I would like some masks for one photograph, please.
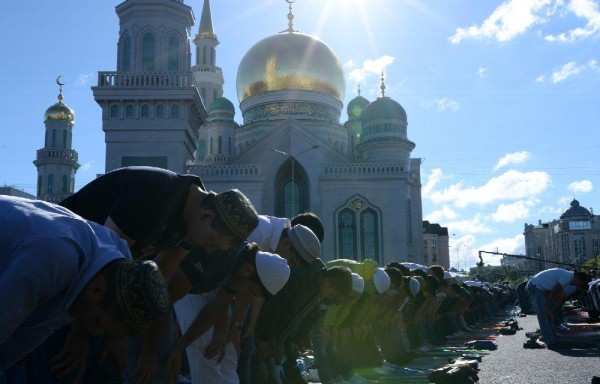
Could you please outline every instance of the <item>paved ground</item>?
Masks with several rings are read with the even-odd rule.
[[[485,356],[480,366],[480,384],[581,384],[590,383],[593,376],[600,376],[600,351],[596,349],[576,349],[558,352],[545,349],[523,349],[523,343],[527,341],[524,332],[537,330],[538,326],[536,315],[529,315],[523,318],[518,318],[519,325],[524,329],[511,336],[502,336],[497,340],[498,349]]]

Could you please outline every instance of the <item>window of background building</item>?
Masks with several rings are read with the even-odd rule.
[[[142,37],[142,71],[155,71],[155,58],[156,52],[155,35],[150,32],[146,32]]]
[[[176,36],[171,36],[169,39],[169,47],[168,70],[174,72],[179,71],[179,41]]]

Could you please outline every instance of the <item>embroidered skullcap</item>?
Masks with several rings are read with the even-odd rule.
[[[352,290],[361,294],[364,292],[364,280],[361,276],[356,273],[351,273],[352,277]]]
[[[293,244],[294,247],[299,254],[307,263],[311,263],[320,256],[321,249],[321,245],[316,235],[306,226],[298,224],[294,226],[288,231],[288,235]]]
[[[216,208],[220,216],[232,233],[238,238],[243,240],[247,239],[250,234],[258,225],[259,220],[258,215],[253,205],[250,201],[243,193],[236,189],[232,189],[221,193],[216,196]]]
[[[169,298],[167,290],[167,285],[163,276],[154,262],[146,260],[122,261],[117,270],[117,299],[119,306],[123,313],[127,322],[137,331],[141,331],[147,328],[156,320],[162,316],[167,312],[169,305]]]
[[[379,294],[383,294],[389,289],[391,284],[391,280],[388,274],[381,268],[376,268],[373,275],[373,282],[375,286],[376,290]]]
[[[267,291],[273,295],[280,291],[283,286],[287,283],[290,275],[290,270],[286,260],[277,255],[271,253],[259,251],[257,252],[255,261],[257,274],[261,282],[267,290]]]

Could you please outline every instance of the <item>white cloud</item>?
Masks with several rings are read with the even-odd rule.
[[[568,185],[568,190],[575,193],[580,192],[591,192],[593,189],[593,185],[591,181],[587,180],[580,180],[582,181],[573,182]]]
[[[548,76],[554,84],[564,81],[572,77],[580,74],[586,72],[600,72],[600,67],[596,59],[589,59],[586,63],[582,64],[577,64],[577,62],[573,61],[564,64],[559,68],[554,71]],[[534,80],[539,83],[545,83],[547,76],[543,74]]]
[[[422,107],[426,109],[435,108],[439,112],[449,111],[454,112],[458,111],[460,107],[458,102],[447,98],[442,98],[440,99],[422,102]]]
[[[560,33],[556,35],[549,35],[545,36],[545,40],[551,42],[555,42],[570,43],[585,39],[592,36],[597,36],[600,32],[600,12],[598,8],[598,3],[592,0],[571,0],[565,8],[565,13],[572,13],[577,17],[585,20],[586,24],[583,26],[577,27],[565,32]]]
[[[574,62],[570,62],[565,64],[559,69],[553,72],[551,76],[553,83],[558,83],[565,80],[570,77],[578,74],[585,70],[585,66],[579,66]]]
[[[494,168],[494,170],[497,170],[508,165],[513,164],[520,164],[528,160],[531,154],[526,151],[520,151],[522,152],[517,152],[505,155],[498,162]]]
[[[487,72],[487,69],[483,67],[479,67],[477,71],[478,76],[481,78],[483,78]]]
[[[495,213],[491,215],[492,220],[498,222],[502,222],[511,223],[525,218],[530,214],[530,208],[540,201],[539,200],[531,199],[526,201],[519,201],[509,204],[500,204],[497,209]]]
[[[573,198],[565,196],[560,198],[559,198],[555,205],[548,205],[541,208],[538,212],[540,215],[546,214],[551,216],[555,216],[560,215],[569,207],[571,202]]]
[[[92,164],[91,160],[90,162],[87,162],[81,165],[79,169],[81,171],[85,171],[83,172],[89,171],[92,165]]]
[[[515,170],[510,170],[502,174],[489,180],[486,184],[477,187],[471,186],[464,186],[462,182],[451,185],[442,190],[438,191],[431,190],[425,197],[436,203],[451,203],[458,207],[463,208],[473,204],[481,205],[485,205],[500,201],[515,201],[530,198],[539,194],[544,191],[550,186],[551,178],[549,174],[543,171],[538,171],[522,172]]]
[[[425,185],[421,189],[423,198],[424,197],[429,195],[429,194],[440,182],[442,180],[445,178],[441,169],[440,168],[436,168],[431,171],[431,172],[427,177],[427,181]]]
[[[446,219],[454,219],[458,217],[457,213],[448,206],[444,205],[441,209],[433,212],[425,216],[424,219],[434,223],[438,223]]]
[[[520,255],[524,254],[525,246],[524,236],[521,233],[512,238],[501,238],[493,240],[481,246],[479,250],[483,250],[486,251]],[[484,264],[488,265],[500,265],[501,255],[495,255],[484,253],[482,255]]]
[[[467,219],[448,222],[443,222],[442,225],[449,228],[449,232],[469,234],[482,233],[493,233],[493,229],[488,225],[483,222],[483,217],[481,214],[477,214],[471,219]]]
[[[75,85],[80,86],[89,84],[93,78],[94,75],[90,73],[91,74],[79,74],[77,79],[76,80]]]
[[[449,38],[453,44],[458,44],[464,39],[495,39],[499,42],[503,42],[508,41],[525,32],[534,25],[539,24],[545,21],[543,12],[553,2],[550,0],[507,0],[497,7],[491,15],[479,25],[475,25],[465,28],[457,28],[455,34]]]
[[[395,59],[394,57],[387,55],[383,56],[373,60],[365,60],[360,68],[358,67],[355,62],[351,61],[346,62],[345,66],[348,74],[348,78],[352,81],[360,84],[365,81],[368,76],[372,75],[381,76],[381,72],[385,72],[385,68],[393,63]]]

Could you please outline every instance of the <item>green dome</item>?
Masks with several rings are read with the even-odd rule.
[[[74,121],[74,111],[60,101],[53,105],[46,110],[44,117],[44,121],[51,120],[66,120],[70,122]]]
[[[560,217],[560,219],[565,219],[571,217],[587,217],[591,216],[591,214],[589,210],[581,206],[578,200],[574,199],[570,204],[570,208],[565,211]]]
[[[219,97],[212,102],[209,107],[209,111],[218,110],[229,110],[227,111],[235,112],[235,108],[232,102],[227,99],[227,98],[223,97]]]
[[[356,118],[360,117],[365,108],[369,103],[369,101],[363,97],[361,96],[357,96],[348,103],[347,110],[348,116],[351,118]]]
[[[383,119],[388,120],[401,120],[407,123],[407,115],[404,109],[400,104],[388,97],[380,97],[368,105],[364,110],[362,114],[362,121]]]

